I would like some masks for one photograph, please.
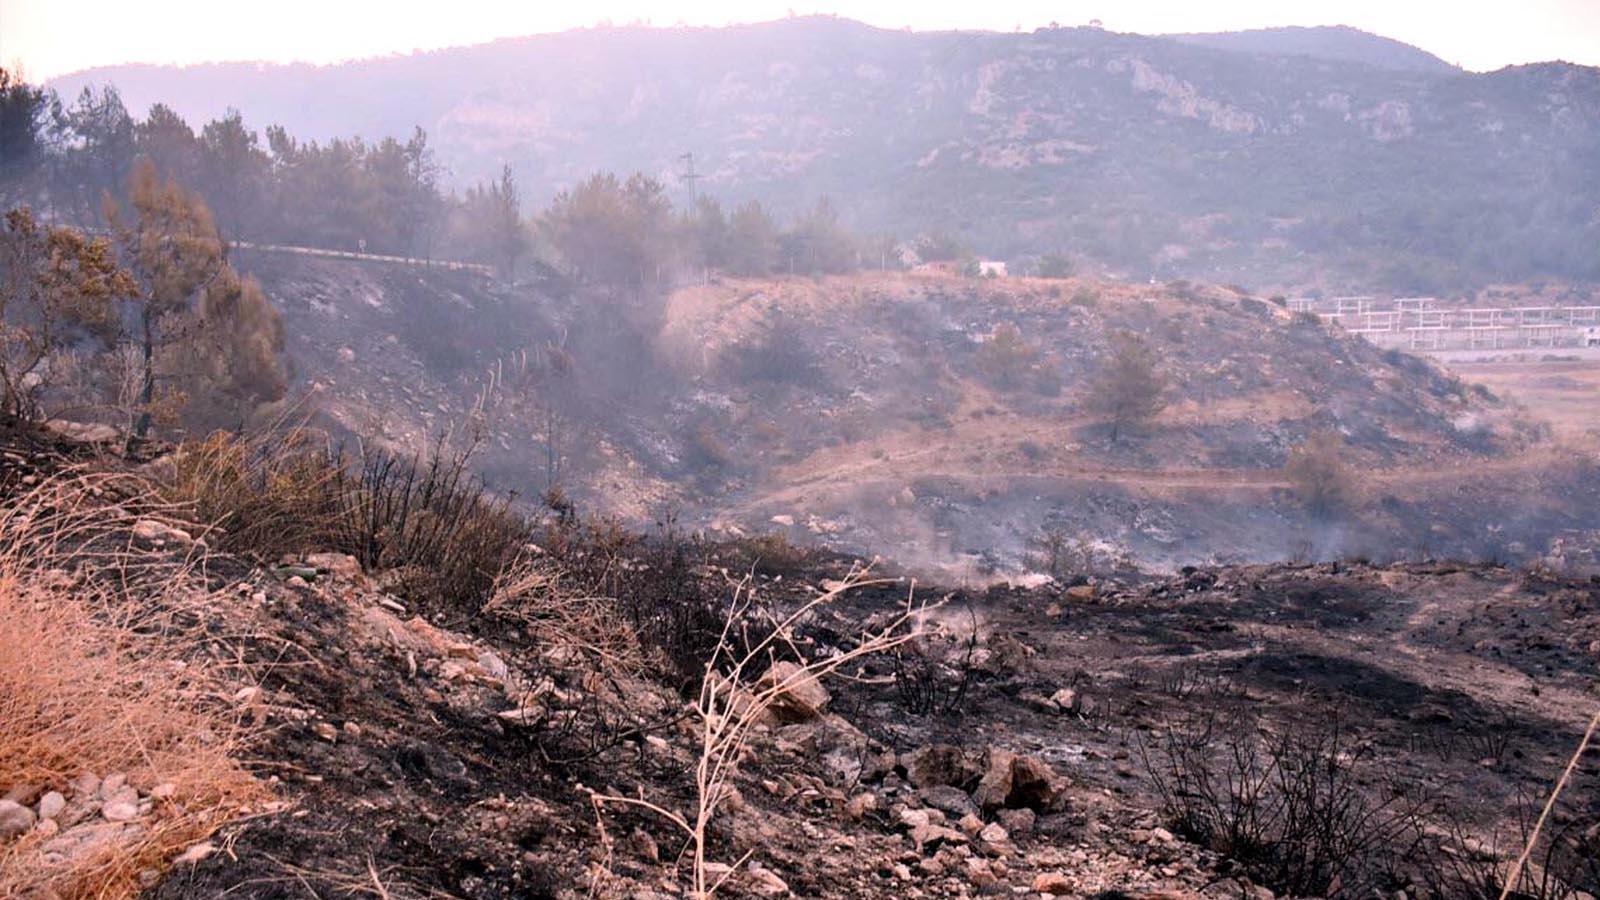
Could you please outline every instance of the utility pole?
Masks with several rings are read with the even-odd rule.
[[[677,158],[686,166],[679,176],[681,180],[688,184],[690,195],[690,204],[689,208],[691,212],[697,207],[697,200],[696,182],[700,176],[696,173],[694,159],[692,152],[688,152]]]

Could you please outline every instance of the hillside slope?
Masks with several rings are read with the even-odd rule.
[[[684,288],[662,301],[525,285],[508,289],[473,275],[257,255],[240,257],[284,311],[291,355],[317,416],[338,434],[416,451],[444,439],[477,441],[479,469],[493,489],[532,499],[559,483],[587,509],[644,525],[674,514],[685,524],[728,534],[781,531],[794,538],[976,577],[983,568],[1020,572],[1031,544],[1048,530],[1093,537],[1104,562],[1130,556],[1161,566],[1214,558],[1254,560],[1358,552],[1541,553],[1562,530],[1594,528],[1589,481],[1570,491],[1571,468],[1519,411],[1425,363],[1293,317],[1277,305],[1227,290],[1183,284],[1139,287],[1091,280],[986,282],[945,276],[867,275],[826,279],[729,280]],[[1135,333],[1154,351],[1169,382],[1166,407],[1151,423],[1117,436],[1087,402],[1113,336]],[[1322,430],[1338,433],[1366,489],[1358,510],[1334,522],[1310,516],[1281,471],[1293,447]],[[995,339],[1012,326],[1020,338],[1004,353]]]
[[[536,202],[595,169],[640,170],[674,184],[681,154],[694,152],[702,189],[731,202],[755,196],[791,212],[825,194],[862,231],[952,231],[989,256],[1063,251],[1088,263],[1134,274],[1347,290],[1374,285],[1421,291],[1535,275],[1600,276],[1594,253],[1600,185],[1590,176],[1600,158],[1600,70],[1552,63],[1481,74],[1395,70],[1344,60],[1221,50],[1176,40],[1083,29],[1046,29],[1031,34],[894,32],[834,19],[800,18],[726,29],[596,29],[334,66],[209,65],[183,69],[125,67],[80,73],[56,83],[68,95],[89,82],[115,82],[136,110],[163,100],[197,122],[236,105],[257,128],[277,121],[304,137],[404,134],[419,124],[433,136],[443,161],[462,182],[491,176],[509,161]]]

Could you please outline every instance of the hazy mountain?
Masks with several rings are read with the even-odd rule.
[[[1237,52],[1299,56],[1328,60],[1356,62],[1386,69],[1434,74],[1451,74],[1460,70],[1438,57],[1412,45],[1345,26],[1323,26],[1319,27],[1288,27],[1216,33],[1170,35],[1181,42]]]
[[[511,161],[534,203],[594,169],[641,170],[665,179],[681,202],[688,190],[676,177],[679,155],[693,151],[704,190],[730,201],[757,195],[787,213],[827,192],[852,226],[909,236],[931,228],[954,232],[986,256],[1055,251],[1134,277],[1197,277],[1267,286],[1433,290],[1487,280],[1600,276],[1600,69],[1545,63],[1479,75],[1423,65],[1382,39],[1338,29],[1232,35],[1223,42],[1274,53],[1238,53],[1180,39],[1118,34],[1084,27],[1021,34],[884,31],[841,19],[798,18],[726,29],[595,29],[325,67],[230,64],[188,68],[122,67],[83,72],[55,83],[65,95],[90,82],[114,82],[137,114],[162,99],[196,122],[237,106],[258,128],[279,121],[301,137],[398,134],[426,127],[458,182],[484,178]],[[1326,56],[1389,59],[1388,67]]]

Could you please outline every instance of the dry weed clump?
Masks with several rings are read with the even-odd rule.
[[[498,578],[483,613],[517,620],[532,643],[538,646],[558,649],[563,653],[591,658],[610,670],[635,675],[645,671],[651,662],[648,651],[614,599],[577,592],[564,583],[561,568],[548,561],[523,559],[507,567]]]
[[[693,709],[698,747],[692,803],[681,810],[673,808],[670,801],[590,791],[602,842],[609,849],[612,841],[604,826],[607,807],[626,806],[647,810],[675,826],[687,841],[689,896],[701,900],[713,896],[754,851],[747,852],[729,867],[711,860],[710,824],[733,792],[733,779],[747,753],[753,732],[784,698],[868,656],[889,652],[920,636],[916,624],[928,609],[916,607],[909,595],[903,612],[879,629],[862,633],[853,646],[825,656],[807,657],[796,643],[796,630],[816,612],[856,588],[885,582],[871,580],[865,570],[855,569],[842,580],[785,615],[773,615],[756,607],[754,588],[748,579],[736,584],[713,651],[706,657],[700,687]],[[597,884],[605,872],[596,871]]]
[[[79,775],[125,773],[129,784],[146,794],[163,785],[162,795],[137,831],[102,822],[89,827],[107,839],[87,842],[66,853],[38,828],[0,847],[0,897],[121,898],[139,895],[142,879],[266,796],[264,789],[239,762],[235,754],[249,735],[231,713],[214,702],[218,683],[204,663],[181,655],[182,632],[129,612],[144,605],[120,594],[126,589],[148,591],[153,579],[96,578],[94,571],[112,561],[147,574],[163,567],[123,541],[119,551],[96,519],[104,483],[71,474],[0,506],[0,792],[71,791],[68,784]],[[181,559],[167,568],[169,590],[178,590],[188,567]],[[112,506],[107,519],[127,515],[123,506]]]
[[[221,431],[182,446],[174,456],[169,479],[164,487],[168,497],[188,505],[196,518],[218,527],[216,539],[224,549],[271,560],[286,554],[326,549],[341,518],[338,491],[340,473],[335,457],[305,429],[242,436]]]

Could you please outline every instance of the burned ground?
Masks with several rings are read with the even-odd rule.
[[[1289,897],[1328,875],[1417,898],[1466,896],[1458,869],[1490,874],[1505,862],[1600,697],[1600,580],[1483,564],[1346,562],[1188,568],[1174,577],[1139,575],[1033,588],[942,589],[880,565],[880,577],[801,621],[795,637],[808,654],[838,654],[913,598],[938,603],[922,617],[923,638],[830,680],[827,708],[759,728],[744,752],[732,794],[709,830],[712,858],[742,862],[721,893],[733,896],[963,896],[1009,892],[1153,898]],[[649,811],[595,806],[591,794],[645,797],[674,808],[690,801],[696,748],[681,667],[663,651],[701,626],[684,603],[718,614],[741,583],[767,610],[795,609],[860,563],[779,544],[709,542],[671,531],[638,539],[596,525],[587,537],[548,535],[549,552],[576,578],[588,567],[617,576],[617,610],[661,664],[617,665],[500,608],[407,593],[403,581],[330,553],[257,563],[210,549],[217,532],[138,531],[115,539],[144,553],[199,561],[183,607],[160,613],[169,593],[144,594],[145,614],[189,635],[191,652],[225,665],[234,682],[216,700],[261,729],[245,759],[281,804],[225,827],[201,860],[178,862],[150,894],[157,898],[341,896],[500,898],[681,895],[682,838]],[[1172,791],[1171,774],[1250,753],[1314,754],[1252,757],[1280,773],[1327,765],[1341,801],[1372,811],[1364,839],[1306,875],[1281,835],[1259,846],[1220,842],[1204,809]],[[1582,866],[1600,820],[1600,756],[1589,754],[1561,801],[1553,825],[1559,850],[1538,864],[1582,891],[1600,888]],[[142,515],[127,499],[118,516]]]

